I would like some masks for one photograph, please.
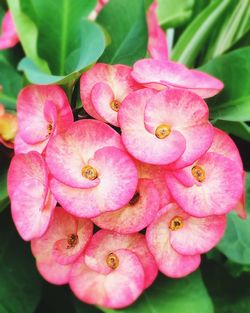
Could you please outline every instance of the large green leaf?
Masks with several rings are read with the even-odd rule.
[[[230,6],[229,11],[220,28],[219,26],[218,32],[215,32],[215,36],[212,36],[209,43],[205,59],[208,60],[213,58],[222,54],[226,51],[230,49],[239,39],[243,37],[250,28],[250,0],[241,0],[237,1],[232,1],[232,5]]]
[[[241,122],[250,120],[250,64],[249,59],[250,51],[250,47],[245,47],[214,59],[209,62],[199,69],[213,75],[220,79],[224,82],[225,87],[222,92],[211,101],[210,106],[210,117],[216,119]]]
[[[9,204],[9,200],[7,190],[7,182],[6,184],[7,176],[7,170],[5,170],[1,169],[0,178],[0,212],[4,210],[8,205]]]
[[[224,254],[231,260],[237,263],[241,264],[250,265],[250,218],[249,214],[246,220],[240,219],[235,212],[231,212],[227,217],[228,218],[227,227],[225,234],[218,246],[218,249]],[[246,205],[248,212],[250,212],[250,173],[247,173],[246,186],[246,192],[247,198]]]
[[[245,313],[249,312],[250,302],[250,274],[248,273],[244,274],[237,278],[231,276],[225,269],[221,264],[216,263],[213,261],[207,261],[203,262],[202,271],[204,280],[210,294],[214,303],[215,313]],[[203,313],[202,309],[199,313]]]
[[[250,128],[246,123],[242,122],[237,122],[220,120],[216,120],[213,124],[217,127],[225,131],[226,132],[239,137],[245,140],[246,141],[250,141]]]
[[[105,39],[101,28],[93,22],[84,20],[96,4],[96,0],[77,0],[73,1],[69,0],[28,0],[24,1],[16,0],[8,0],[26,56],[20,63],[19,69],[24,71],[28,79],[33,83],[47,84],[54,83],[58,83],[62,84],[71,83],[77,78],[84,69],[94,63],[100,57],[104,50],[105,46]]]
[[[169,0],[158,0],[158,2],[157,13],[160,25],[164,28],[177,27],[182,25],[190,19],[195,2],[195,0],[175,0],[177,1]]]
[[[212,302],[203,283],[199,270],[196,272],[183,279],[169,279],[163,276],[160,276],[153,285],[147,290],[143,294],[137,302],[128,308],[120,310],[113,310],[102,308],[103,311],[107,313],[113,313],[117,312],[122,313],[172,313],[213,313],[213,307]]]
[[[37,48],[38,36],[38,27],[35,23],[36,19],[32,3],[32,0],[27,0],[23,1],[19,0],[7,0],[7,2],[12,14],[20,40],[26,56],[32,59],[34,63],[47,73],[50,73],[47,62],[40,58]]]
[[[11,110],[15,109],[16,105],[16,98],[18,93],[22,87],[22,78],[14,68],[5,60],[1,54],[0,55],[0,84],[2,88],[1,87],[0,94],[0,103],[4,104],[6,108]]]
[[[111,43],[106,49],[100,61],[112,64],[119,63],[131,65],[139,59],[145,57],[147,48],[148,35],[145,14],[144,0],[111,0],[104,8],[98,16],[97,20],[108,32],[111,38]]]
[[[225,11],[230,3],[230,0],[215,0],[207,7],[193,20],[182,34],[175,46],[171,58],[174,60],[185,64],[189,66],[193,65],[196,58],[201,51],[206,41],[214,29],[217,24],[223,20],[223,15]]]
[[[0,251],[0,275],[1,279],[0,288],[0,313],[33,313],[40,300],[41,290],[41,280],[35,266],[34,260],[30,253],[30,246],[22,241],[17,234],[11,221],[11,217],[5,213],[1,215],[0,224],[0,236],[1,240]]]
[[[86,20],[81,20],[81,39],[78,48],[74,50],[68,55],[64,65],[65,67],[65,75],[52,75],[48,74],[40,69],[30,58],[25,58],[21,61],[19,65],[19,69],[24,71],[27,77],[32,83],[41,84],[50,84],[55,83],[62,84],[66,84],[73,81],[79,77],[81,73],[85,68],[89,66],[97,60],[104,50],[105,44],[105,39],[100,27],[94,23]]]

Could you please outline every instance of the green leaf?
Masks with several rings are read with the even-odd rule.
[[[7,170],[5,170],[1,169],[0,180],[0,212],[4,210],[8,205],[9,204],[9,200],[7,190]]]
[[[32,59],[34,63],[47,73],[50,72],[46,61],[40,58],[37,48],[38,36],[38,28],[34,21],[35,20],[33,7],[32,0],[27,0],[23,1],[19,0],[7,0],[7,2],[12,14],[20,40],[26,56]]]
[[[107,31],[111,37],[111,43],[106,49],[100,60],[105,63],[114,64],[118,63],[131,65],[139,59],[145,57],[147,49],[148,36],[146,23],[144,1],[142,0],[111,0],[98,15],[97,22],[101,24]]]
[[[199,271],[196,272],[183,279],[169,279],[161,275],[149,289],[145,291],[137,302],[128,308],[120,310],[113,310],[101,308],[105,313],[113,313],[117,312],[124,313],[163,313],[161,312],[168,313],[210,313],[214,312],[212,302],[208,294]]]
[[[225,0],[223,1],[219,0],[215,0],[207,7],[193,20],[182,34],[175,46],[172,54],[171,59],[187,65],[188,66],[192,66],[199,53],[200,53],[206,41],[214,29],[216,25],[220,22],[227,7],[230,3],[230,0]]]
[[[202,271],[204,280],[214,303],[215,313],[245,313],[249,312],[250,300],[249,293],[250,295],[250,274],[246,273],[237,278],[233,277],[227,272],[223,266],[219,264],[212,261],[208,261],[203,263]]]
[[[20,75],[17,72],[5,59],[1,58],[1,54],[0,57],[0,84],[2,87],[0,91],[0,103],[4,104],[5,108],[10,110],[14,110],[16,107],[16,98],[18,93],[22,87],[22,79]]]
[[[214,97],[210,103],[210,114],[211,118],[230,121],[244,122],[250,120],[250,64],[249,59],[250,51],[250,47],[246,47],[229,53],[212,60],[200,68],[199,69],[215,76],[223,81],[225,86],[223,90],[218,96]]]
[[[208,60],[213,58],[222,54],[235,44],[239,39],[243,37],[245,33],[249,30],[250,26],[250,0],[240,0],[238,1],[234,1],[230,7],[229,13],[227,15],[216,36],[211,38],[207,51],[205,59]]]
[[[217,247],[224,254],[232,261],[241,264],[246,265],[250,265],[250,218],[249,213],[246,220],[240,219],[235,212],[231,212],[227,217],[228,218],[227,227],[226,231],[224,236]],[[250,214],[250,173],[247,173],[246,182],[246,208]]]
[[[96,307],[92,305],[92,306],[82,302],[75,298],[73,299],[73,303],[76,313],[101,313],[102,311],[97,308]]]
[[[40,300],[41,292],[41,279],[35,267],[34,259],[32,257],[30,253],[30,246],[22,241],[17,234],[12,223],[10,223],[11,217],[6,214],[2,214],[0,221],[0,236],[1,240],[0,253],[0,275],[1,279],[0,288],[0,313],[17,313],[22,312],[29,313],[33,313]]]
[[[95,62],[104,50],[105,44],[104,36],[102,32],[100,27],[94,23],[86,20],[82,20],[81,23],[81,38],[79,47],[71,52],[67,57],[65,61],[65,69],[68,74],[64,75],[51,75],[44,72],[29,58],[24,58],[19,64],[18,69],[24,71],[27,77],[32,83],[39,84],[50,84],[54,83],[61,84],[66,84],[73,81],[79,77],[82,71]]]
[[[217,120],[213,122],[213,125],[225,131],[226,132],[239,137],[246,141],[249,141],[250,143],[250,128],[246,123],[242,122],[236,122],[220,120]]]
[[[192,14],[195,2],[194,0],[178,0],[174,1],[170,0],[158,0],[158,4],[157,11],[158,19],[160,24],[164,29],[173,27],[174,28],[182,25],[186,23],[190,18]]]
[[[85,37],[90,30],[85,24],[81,24],[81,20],[87,17],[95,7],[97,0],[45,0],[33,0],[33,6],[36,13],[38,29],[39,29],[38,46],[38,50],[42,58],[48,62],[51,72],[55,75],[63,76],[70,73],[76,66],[76,59],[71,68],[67,68],[67,63],[69,63],[69,57],[73,51],[78,50],[78,61],[80,56],[79,51],[80,47],[78,43],[82,41],[81,34],[82,36],[81,30],[85,31],[83,32]],[[82,46],[81,55],[88,54],[87,45],[83,47]],[[91,44],[92,37],[87,36],[85,43]]]

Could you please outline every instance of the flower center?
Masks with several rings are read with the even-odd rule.
[[[175,231],[181,229],[184,225],[184,223],[182,217],[178,216],[174,216],[176,217],[173,217],[169,223],[169,228],[170,230]]]
[[[112,269],[116,269],[119,265],[119,259],[116,254],[112,253],[111,253],[107,256],[106,261],[107,265]]]
[[[121,104],[118,100],[115,99],[111,101],[110,104],[111,109],[115,111],[116,112],[118,112]]]
[[[132,206],[136,204],[139,200],[140,196],[140,193],[139,192],[135,192],[134,196],[132,198],[129,202],[130,205]]]
[[[90,180],[94,180],[98,177],[98,173],[96,169],[89,165],[87,165],[83,167],[82,170],[82,176]]]
[[[155,131],[155,136],[160,139],[163,139],[169,136],[171,132],[171,127],[169,125],[165,124],[162,124],[158,126]]]
[[[48,134],[49,136],[52,132],[53,128],[53,124],[51,123],[49,123],[47,127]]]
[[[76,234],[70,234],[68,237],[67,242],[68,246],[67,244],[67,249],[69,249],[75,247],[78,243],[78,235]]]
[[[193,176],[198,182],[202,182],[204,181],[206,177],[205,170],[201,167],[197,165],[196,165],[194,166],[193,166],[191,171]]]

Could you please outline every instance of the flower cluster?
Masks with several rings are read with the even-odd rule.
[[[11,211],[16,228],[23,239],[31,242],[31,248],[40,274],[48,281],[54,284],[68,284],[76,296],[84,302],[110,308],[121,308],[131,304],[153,283],[159,270],[168,277],[177,278],[185,276],[197,269],[202,255],[214,247],[222,237],[226,226],[226,214],[235,208],[243,216],[243,198],[244,174],[242,162],[236,146],[226,133],[213,127],[209,120],[208,106],[203,99],[214,96],[223,88],[223,84],[215,78],[166,59],[166,44],[155,50],[154,39],[163,35],[155,26],[154,5],[148,22],[152,37],[148,50],[153,58],[140,60],[131,67],[119,64],[113,65],[98,63],[82,75],[80,82],[80,95],[84,110],[89,114],[88,118],[74,120],[72,109],[65,93],[60,86],[29,85],[19,93],[17,104],[18,131],[14,143],[15,155],[11,162],[8,174],[8,192],[11,199]],[[165,59],[158,51],[165,51]]]

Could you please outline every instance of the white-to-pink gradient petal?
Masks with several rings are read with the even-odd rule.
[[[138,179],[137,170],[133,161],[128,154],[121,150],[113,147],[106,147],[97,151],[89,163],[92,166],[97,170],[98,174],[99,183],[97,186],[90,188],[74,188],[64,184],[55,179],[51,179],[50,184],[53,193],[58,202],[69,212],[74,215],[81,217],[86,217],[90,218],[98,216],[102,213],[119,209],[129,202],[136,190]]]
[[[193,217],[187,214],[174,203],[171,203],[162,210],[162,214],[166,216],[166,224],[170,224],[169,223],[172,217],[177,216],[181,217],[183,220],[183,228],[176,230],[170,230],[170,243],[173,248],[179,253],[186,255],[195,255],[205,253],[207,252],[217,245],[217,244],[222,237],[224,233],[226,225],[226,215],[218,216],[210,216],[203,218],[199,218]]]
[[[128,66],[119,64],[112,65],[101,63],[97,63],[89,70],[82,75],[80,82],[80,93],[83,106],[87,113],[96,119],[108,122],[118,127],[117,112],[112,109],[110,105],[112,100],[117,100],[120,104],[128,94],[135,90],[142,88],[140,85],[135,82],[131,75],[132,68]]]
[[[144,114],[144,122],[148,131],[155,133],[156,128],[160,125],[168,124],[171,129],[170,135],[166,139],[170,137],[172,132],[177,131],[185,138],[186,148],[184,152],[179,159],[170,166],[170,168],[180,168],[191,164],[206,152],[211,145],[213,137],[213,127],[208,121],[208,107],[204,100],[195,94],[184,90],[173,90],[165,90],[158,93],[147,102]]]
[[[141,294],[144,288],[144,272],[141,264],[137,256],[131,251],[123,249],[116,250],[116,255],[119,259],[119,266],[106,275],[90,269],[84,262],[83,258],[80,258],[78,262],[74,265],[72,270],[69,284],[72,291],[80,300],[90,304],[94,304],[108,308],[117,309],[125,307],[133,303]]]
[[[27,154],[19,154],[14,156],[11,162],[8,173],[8,191],[11,201],[11,211],[14,223],[21,237],[27,241],[42,236],[46,230],[50,221],[51,216],[56,205],[56,202],[53,196],[48,189],[48,184],[47,169],[44,161],[41,155],[36,152],[30,152]]]
[[[157,189],[152,181],[148,179],[140,179],[138,185],[137,190],[135,194],[129,203],[122,208],[116,211],[104,213],[93,219],[92,220],[95,224],[101,228],[115,231],[122,234],[134,233],[139,231],[145,228],[151,223],[160,207],[160,200],[159,193]]]
[[[206,217],[212,215],[222,215],[227,213],[234,208],[242,195],[243,189],[242,173],[236,165],[235,167],[235,162],[221,155],[210,152],[204,155],[196,164],[205,170],[205,180],[199,183],[197,182],[191,186],[185,186],[176,176],[169,174],[166,177],[166,181],[169,189],[173,197],[180,207],[191,215],[199,217]],[[190,166],[190,176],[192,175]]]
[[[168,59],[168,48],[167,44],[166,35],[164,31],[161,28],[158,21],[156,10],[157,6],[157,2],[155,0],[150,7],[147,13],[147,22],[149,35],[148,44],[148,51],[150,55],[153,59],[165,61]]]
[[[2,22],[1,32],[0,37],[0,50],[2,50],[14,47],[19,41],[19,38],[17,34],[16,30],[11,13],[10,11],[7,11],[4,16]]]
[[[118,113],[118,118],[122,132],[122,139],[126,148],[133,157],[143,162],[158,165],[164,165],[172,163],[180,157],[185,150],[186,145],[185,143],[185,139],[179,131],[173,130],[169,136],[163,139],[158,139],[153,132],[149,132],[145,127],[144,120],[144,114],[147,103],[151,98],[157,96],[157,91],[150,89],[144,89],[133,92],[125,98]]]
[[[171,246],[170,241],[170,230],[168,225],[170,218],[165,216],[172,213],[167,213],[166,206],[163,209],[159,211],[153,223],[147,228],[146,235],[147,242],[149,249],[153,255],[155,259],[159,269],[162,273],[169,277],[176,278],[180,278],[185,276],[189,274],[197,269],[200,263],[200,255],[183,255],[179,253]]]
[[[34,150],[45,148],[50,138],[56,134],[65,131],[73,121],[73,115],[66,95],[61,87],[54,85],[48,86],[34,85],[30,85],[22,89],[18,97],[17,104],[18,130],[18,135],[20,138],[15,145],[15,150],[22,153],[22,147],[27,151],[30,145],[30,149],[31,151],[34,144]]]
[[[124,149],[122,144],[121,137],[118,133],[109,126],[99,121],[86,119],[75,122],[71,126],[66,132],[57,135],[51,139],[46,150],[46,161],[52,175],[61,182],[71,187],[88,188],[96,186],[100,183],[100,177],[94,180],[90,180],[82,176],[82,168],[89,163],[89,162],[94,156],[96,151],[105,147],[112,146],[123,150]]]
[[[138,60],[134,65],[133,70],[131,74],[134,79],[139,83],[146,85],[154,86],[161,90],[163,86],[170,88],[187,89],[197,94],[203,98],[208,98],[213,96],[220,92],[224,87],[223,83],[219,80],[205,73],[196,70],[190,69],[181,64],[170,61],[165,61],[149,59]]]
[[[112,270],[106,265],[106,258],[108,254],[112,252],[116,254],[116,251],[120,249],[125,249],[130,251],[136,254],[140,261],[143,267],[145,274],[145,281],[144,288],[149,287],[153,282],[157,275],[158,271],[156,264],[153,257],[149,251],[146,242],[144,235],[138,233],[123,235],[112,231],[104,230],[100,230],[93,236],[85,252],[85,261],[87,266],[93,270],[103,274],[109,274]]]
[[[93,230],[93,225],[91,221],[86,219],[79,219],[67,213],[61,208],[57,207],[54,212],[50,225],[46,232],[42,237],[32,240],[31,243],[32,253],[36,259],[36,263],[39,271],[44,278],[51,283],[60,285],[63,284],[68,283],[70,271],[71,271],[72,265],[83,251],[92,236]]]

